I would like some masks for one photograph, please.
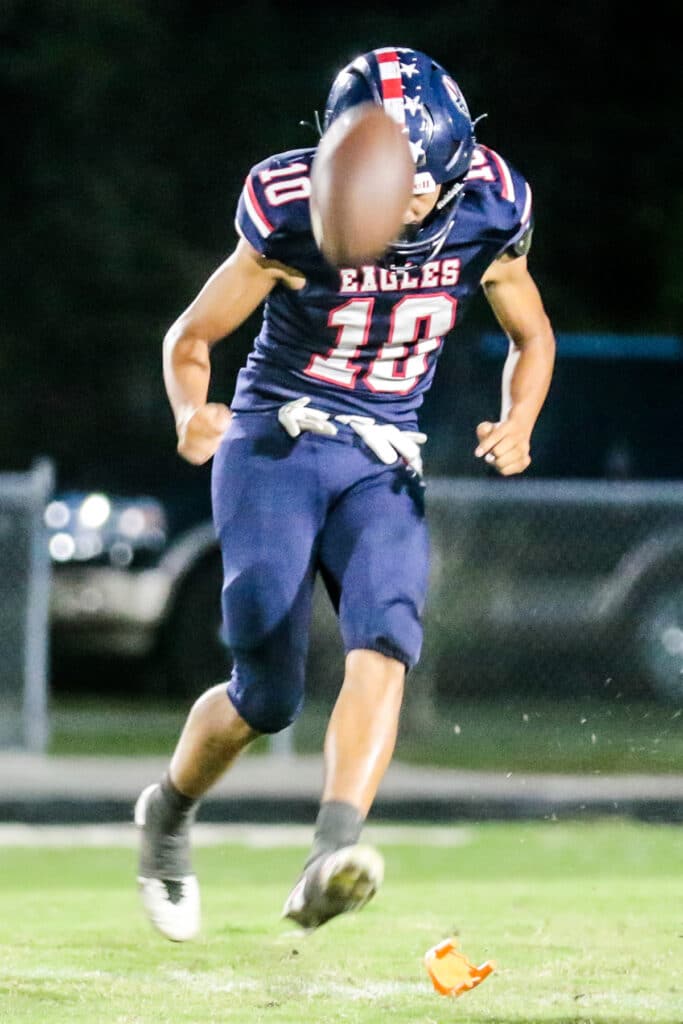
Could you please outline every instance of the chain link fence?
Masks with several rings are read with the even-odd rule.
[[[634,690],[683,706],[683,482],[502,478],[492,474],[474,478],[448,476],[427,478],[426,505],[431,537],[431,581],[424,616],[425,635],[421,660],[411,675],[406,697],[417,714],[433,705],[496,693],[574,696],[583,693],[608,696]],[[140,617],[139,628],[158,630],[159,646],[155,648],[162,690],[189,697],[228,676],[230,659],[219,641],[222,566],[210,524],[203,524],[194,538],[199,546],[179,574],[177,554],[192,548],[187,537],[158,564],[142,571],[85,564],[54,566],[55,585],[80,612],[57,623],[90,649],[106,651],[106,642],[121,615],[121,602],[112,598],[120,586],[144,588],[124,606],[126,627],[133,627],[132,609],[149,610],[150,589],[160,582],[171,596],[159,623]],[[307,684],[308,699],[334,699],[343,675],[344,659],[336,618],[320,582],[315,594]],[[99,586],[102,591],[97,615],[81,598]],[[169,586],[168,574],[175,567],[177,586]]]
[[[432,701],[446,703],[496,692],[569,695],[588,691],[594,694],[644,691],[683,707],[683,482],[492,479],[431,479],[426,486],[432,549],[431,583],[425,615],[425,637],[422,658],[407,689],[407,700],[416,702],[412,712],[419,715]],[[313,694],[339,685],[342,657],[334,619],[321,592],[316,603],[309,688]]]

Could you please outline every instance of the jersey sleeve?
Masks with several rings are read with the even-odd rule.
[[[239,235],[246,239],[259,253],[267,255],[274,236],[290,231],[300,231],[310,219],[308,203],[310,192],[310,161],[302,150],[269,158],[253,166],[246,177],[238,202],[235,218],[235,227]]]
[[[506,253],[514,257],[525,255],[530,251],[534,222],[532,193],[528,181],[507,161],[489,147],[479,144],[476,148],[472,166],[468,176],[468,182],[480,182],[486,189],[490,220],[496,227],[500,241],[499,256]]]

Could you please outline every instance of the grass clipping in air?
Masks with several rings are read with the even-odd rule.
[[[336,920],[306,937],[278,916],[305,854],[302,847],[201,846],[194,854],[202,885],[204,925],[200,940],[182,946],[170,943],[155,933],[142,914],[134,884],[135,848],[68,849],[0,848],[0,1020],[18,1024],[174,1024],[208,1022],[258,1022],[384,1024],[444,1024],[453,1020],[494,1024],[679,1024],[683,1019],[683,836],[679,828],[614,820],[585,823],[485,824],[452,828],[452,845],[432,845],[437,833],[426,827],[420,842],[383,845],[387,872],[384,887],[365,910]],[[435,993],[422,962],[426,950],[450,934],[458,937],[462,949],[473,962],[495,959],[498,970],[478,988],[456,1000]]]

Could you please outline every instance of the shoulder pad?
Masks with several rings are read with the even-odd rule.
[[[507,251],[509,255],[516,257],[524,256],[528,254],[531,248],[534,224],[530,221],[522,227],[521,232],[518,236],[508,248]]]
[[[507,237],[501,251],[520,256],[529,251],[533,230],[532,194],[529,184],[521,174],[495,151],[479,143],[475,148],[472,164],[466,180],[468,184],[478,185],[485,194],[485,202],[489,217]]]
[[[313,149],[300,149],[273,156],[253,166],[246,178],[238,203],[235,219],[236,230],[260,253],[266,252],[269,238],[279,231],[302,231],[310,222],[308,201],[310,194],[310,171]]]

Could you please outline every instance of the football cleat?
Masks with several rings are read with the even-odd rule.
[[[185,832],[171,835],[162,831],[147,819],[149,800],[159,785],[153,784],[142,791],[135,804],[134,821],[141,834],[140,856],[137,882],[144,910],[152,925],[168,939],[177,942],[189,941],[197,935],[200,925],[200,895],[198,881],[195,875],[186,871],[189,860],[189,834]]]
[[[384,862],[380,853],[370,846],[356,844],[322,855],[306,868],[287,898],[281,915],[294,921],[307,931],[313,930],[339,914],[360,909],[374,896],[383,881],[384,871]]]

